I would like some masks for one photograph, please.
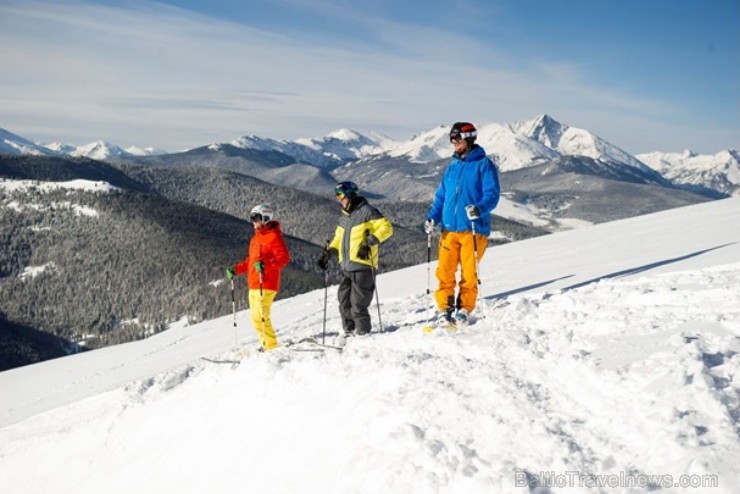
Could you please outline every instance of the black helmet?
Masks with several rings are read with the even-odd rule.
[[[334,191],[337,197],[345,196],[351,199],[357,197],[359,192],[358,186],[354,182],[348,181],[343,182],[339,183],[335,186]]]
[[[475,141],[477,137],[477,131],[474,125],[470,123],[466,122],[457,122],[452,125],[449,136],[451,142],[456,142],[460,139],[465,139],[471,147]]]

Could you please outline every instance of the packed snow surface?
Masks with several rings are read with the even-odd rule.
[[[739,476],[740,267],[740,199],[727,199],[489,248],[481,263],[482,295],[474,323],[457,333],[421,332],[430,314],[426,264],[378,276],[384,333],[349,340],[344,351],[298,352],[285,347],[260,355],[245,311],[237,313],[237,335],[230,316],[191,326],[181,325],[143,341],[89,352],[0,373],[0,484],[11,493],[309,492],[334,493],[394,492],[527,493],[537,484],[551,486],[550,492],[644,492],[659,486],[663,492],[736,492]],[[311,335],[322,339],[323,289],[275,303],[272,315],[283,343]],[[329,288],[327,342],[333,342],[339,326],[334,287]],[[205,357],[239,360],[239,365],[206,362]],[[377,328],[377,309],[370,308]]]

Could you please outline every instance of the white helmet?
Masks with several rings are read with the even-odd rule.
[[[254,207],[253,207],[250,213],[250,220],[255,221],[260,221],[264,223],[274,220],[276,215],[275,211],[270,205],[264,204],[260,204]]]

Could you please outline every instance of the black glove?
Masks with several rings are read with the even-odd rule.
[[[331,249],[325,249],[322,253],[317,262],[318,267],[322,270],[327,270],[328,268],[329,262],[331,255]]]
[[[365,260],[369,260],[370,258],[370,253],[371,247],[367,243],[363,243],[358,250],[358,257],[361,259]]]

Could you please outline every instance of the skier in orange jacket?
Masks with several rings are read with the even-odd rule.
[[[235,275],[247,275],[248,298],[250,309],[251,320],[260,340],[262,350],[271,350],[277,347],[278,343],[270,317],[271,306],[280,288],[280,271],[291,261],[287,246],[284,240],[279,222],[275,220],[275,212],[269,205],[261,204],[256,206],[251,210],[250,219],[254,226],[255,232],[250,242],[247,257],[226,270],[226,276],[231,281]]]

